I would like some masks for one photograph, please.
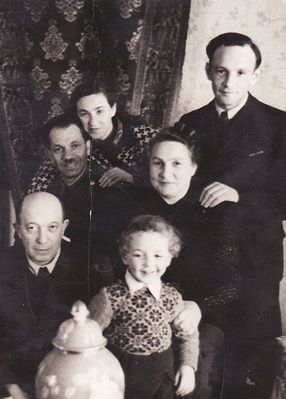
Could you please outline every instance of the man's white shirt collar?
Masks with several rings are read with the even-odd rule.
[[[58,252],[54,259],[49,263],[45,265],[41,266],[32,261],[29,257],[27,253],[26,254],[27,259],[29,264],[29,268],[32,273],[37,276],[41,267],[46,267],[51,275],[55,267],[57,261],[60,255],[60,247],[58,251]]]
[[[157,279],[153,282],[147,284],[142,282],[137,281],[131,274],[127,268],[127,270],[125,276],[125,280],[129,290],[131,294],[145,287],[147,287],[150,292],[155,298],[157,300],[161,299],[160,298],[161,286],[162,283],[160,278]]]
[[[240,104],[233,108],[229,110],[227,110],[228,119],[232,119],[240,110],[246,103],[249,95],[248,93],[243,100],[242,100]],[[215,102],[215,107],[218,114],[219,115],[221,115],[221,113],[227,111],[223,109]]]

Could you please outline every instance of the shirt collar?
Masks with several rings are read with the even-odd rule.
[[[242,99],[241,103],[227,111],[228,118],[231,119],[236,115],[245,104],[247,102],[248,96],[248,92],[247,94],[243,100]],[[222,109],[215,101],[215,107],[218,114],[218,115],[227,110]]]
[[[129,290],[131,294],[145,287],[147,287],[150,292],[155,298],[157,300],[161,299],[160,298],[161,284],[161,279],[159,278],[154,281],[154,282],[147,284],[137,281],[131,274],[127,268],[127,270],[125,276],[125,280]]]
[[[58,252],[54,259],[49,263],[45,265],[41,266],[32,261],[29,257],[27,253],[26,254],[29,266],[29,270],[35,275],[37,276],[40,268],[42,267],[46,267],[51,275],[55,267],[57,261],[60,255],[60,247],[58,251]]]
[[[62,174],[59,174],[59,178],[60,184],[62,191],[62,192],[67,188],[71,190],[78,186],[80,183],[86,176],[88,172],[88,162],[87,160],[85,169],[80,177],[76,181],[69,185],[70,184],[65,183],[61,175]]]

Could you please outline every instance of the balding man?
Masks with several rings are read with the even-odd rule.
[[[76,299],[85,299],[85,283],[80,281],[81,272],[70,256],[67,245],[61,244],[69,221],[65,219],[63,209],[59,200],[53,194],[42,192],[26,195],[17,211],[17,232],[21,240],[17,245],[7,250],[0,258],[0,359],[0,385],[6,386],[14,399],[28,398],[33,395],[35,374],[39,363],[51,348],[51,340],[55,335],[61,322],[69,317],[70,307]]]

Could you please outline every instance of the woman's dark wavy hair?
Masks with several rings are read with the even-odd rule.
[[[145,123],[144,119],[140,116],[134,115],[129,114],[125,109],[124,105],[120,99],[118,87],[118,83],[116,82],[115,77],[107,78],[107,75],[99,75],[95,77],[86,76],[84,81],[74,90],[71,96],[70,102],[71,108],[76,115],[77,111],[77,102],[82,98],[94,94],[100,93],[104,94],[108,102],[111,107],[115,104],[117,105],[116,116],[125,124],[130,124],[136,126]]]
[[[171,141],[180,143],[186,146],[190,154],[191,160],[194,164],[198,164],[200,157],[200,147],[197,135],[194,129],[188,135],[179,133],[175,127],[168,127],[162,129],[155,138],[151,141],[149,148],[149,154],[150,156],[155,145],[162,142]]]
[[[99,77],[87,78],[74,90],[71,96],[70,102],[72,107],[76,107],[77,102],[83,97],[95,94],[101,93],[105,95],[109,104],[111,107],[117,102],[118,98],[116,85],[114,81],[103,76],[97,76]]]

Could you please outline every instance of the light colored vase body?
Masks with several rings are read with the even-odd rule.
[[[105,348],[106,341],[103,337],[99,328],[95,321],[86,318],[79,321],[72,319],[61,324],[57,337],[53,341],[55,347],[43,360],[39,366],[36,381],[36,399],[124,399],[124,375],[121,367],[118,361],[112,353]],[[86,305],[77,303],[73,306],[84,306]]]

